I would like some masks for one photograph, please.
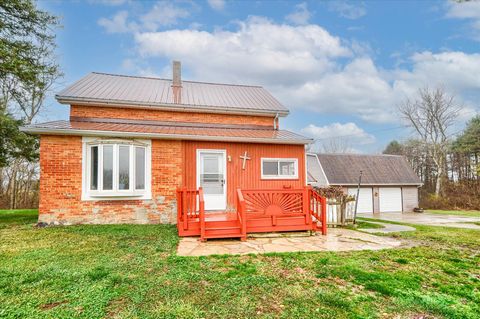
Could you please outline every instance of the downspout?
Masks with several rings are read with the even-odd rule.
[[[277,112],[274,119],[274,130],[278,130],[278,126],[277,124],[279,116],[279,115]]]

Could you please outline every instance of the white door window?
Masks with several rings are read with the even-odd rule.
[[[197,185],[203,189],[205,202],[205,210],[222,210],[226,209],[226,155],[224,150],[197,150]]]
[[[358,200],[357,213],[373,213],[373,195],[372,188],[361,187],[360,189],[359,196]],[[348,194],[351,195],[356,196],[357,194],[357,188],[349,188],[348,190]]]
[[[401,188],[397,187],[385,187],[383,188],[379,188],[379,208],[380,212],[402,212],[402,199]]]

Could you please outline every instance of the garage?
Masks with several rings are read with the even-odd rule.
[[[313,186],[321,188],[330,186],[339,187],[350,195],[357,195],[357,186],[360,182],[360,193],[357,213],[369,214],[383,212],[411,212],[419,205],[418,189],[422,184],[404,157],[392,155],[341,154],[308,153],[307,158],[307,169],[308,183]]]
[[[357,211],[359,213],[373,213],[373,195],[372,188],[360,188],[358,204]],[[357,188],[348,188],[348,194],[354,196],[358,195],[357,194]]]
[[[402,191],[400,187],[379,187],[379,212],[402,212],[403,209],[402,204]]]

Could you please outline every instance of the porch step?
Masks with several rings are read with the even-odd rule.
[[[205,231],[205,238],[221,237],[225,238],[242,236],[241,235],[241,231],[239,226],[238,228],[216,228],[212,229],[206,228]]]
[[[241,227],[238,221],[224,221],[220,222],[216,221],[217,222],[205,222],[205,239],[222,238],[236,238],[242,236],[241,231]]]

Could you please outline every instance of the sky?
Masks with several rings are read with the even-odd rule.
[[[392,139],[402,141],[415,136],[398,114],[398,106],[408,98],[415,99],[419,88],[443,88],[463,108],[451,135],[461,131],[467,120],[480,112],[480,1],[460,3],[447,1],[232,1],[223,0],[191,1],[186,0],[172,1],[89,0],[85,1],[39,1],[39,7],[61,17],[62,28],[57,31],[57,54],[64,76],[56,86],[56,92],[93,71],[120,74],[171,78],[171,60],[182,61],[182,79],[223,83],[260,85],[269,90],[279,101],[290,109],[290,115],[281,120],[281,127],[314,138],[316,142],[311,149],[340,148],[359,153],[380,153]],[[41,120],[68,119],[68,106],[60,105],[50,96]]]

